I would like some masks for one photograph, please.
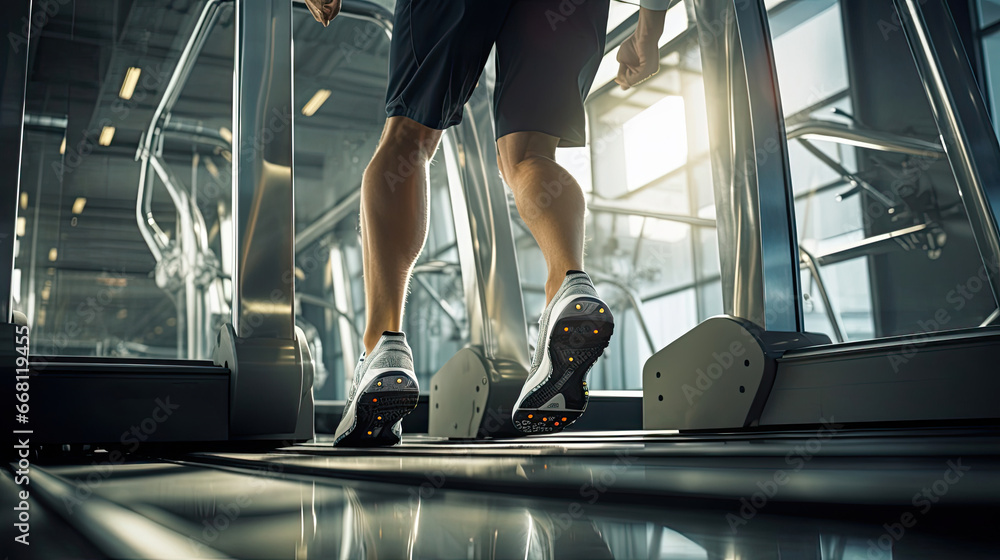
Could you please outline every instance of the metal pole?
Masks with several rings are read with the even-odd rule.
[[[712,164],[715,187],[725,313],[750,321],[770,331],[801,332],[803,328],[798,246],[785,131],[768,22],[763,0],[695,0],[708,109]]]
[[[236,4],[236,70],[234,100],[234,127],[233,206],[236,219],[236,264],[234,272],[233,321],[235,331],[240,338],[294,338],[294,217],[292,174],[293,141],[292,132],[292,3],[280,0],[238,0]]]
[[[0,323],[12,321],[12,287],[21,168],[21,159],[29,47],[31,30],[31,0],[10,0],[3,3],[3,16],[0,20],[0,34],[4,39],[0,48]],[[27,30],[28,36],[22,36],[22,27]]]
[[[994,297],[1000,302],[1000,234],[997,229],[1000,218],[1000,147],[983,97],[947,3],[941,0],[893,0],[931,108],[978,246]]]

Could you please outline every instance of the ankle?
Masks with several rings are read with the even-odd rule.
[[[548,277],[545,287],[546,295],[546,305],[551,301],[563,284],[567,276],[570,271],[583,271],[582,267],[578,265],[574,266],[554,268],[549,270]]]
[[[373,332],[372,333],[366,332],[364,336],[363,342],[365,349],[366,355],[370,355],[381,338],[382,334],[382,331],[378,331],[377,333]]]

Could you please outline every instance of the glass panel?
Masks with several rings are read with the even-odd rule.
[[[199,1],[167,4],[150,0],[121,2],[103,1],[69,3],[46,19],[31,59],[24,145],[19,250],[15,263],[20,280],[15,306],[30,318],[36,354],[184,358],[207,357],[210,330],[228,311],[224,293],[226,277],[221,265],[220,212],[213,202],[229,195],[228,144],[218,131],[230,125],[234,35],[231,5],[211,8],[211,24],[202,29],[204,45],[196,55],[184,94],[164,116],[152,153],[162,165],[162,174],[148,170],[149,209],[156,223],[144,236],[137,223],[136,210],[144,164],[136,158],[161,100],[173,93],[167,85],[208,4]],[[174,201],[185,198],[196,202],[179,208]]]
[[[978,278],[983,266],[948,161],[939,148],[937,129],[903,33],[884,34],[870,21],[890,21],[895,15],[891,0],[860,2],[823,1],[783,3],[769,12],[778,78],[789,136],[789,154],[800,246],[803,251],[803,304],[807,329],[849,341],[978,326],[996,307],[996,301]],[[844,27],[852,29],[848,42]],[[817,266],[807,266],[810,257]]]
[[[986,96],[991,107],[994,124],[994,128],[998,131],[1000,131],[1000,97],[1000,31],[998,31],[986,36],[982,38],[983,53],[986,69],[989,96]]]
[[[984,28],[995,23],[1000,20],[1000,1],[996,0],[979,0],[979,10],[980,26]]]
[[[361,335],[365,326],[365,303],[360,242],[358,198],[362,175],[374,152],[386,117],[384,103],[388,65],[389,40],[384,27],[370,19],[350,14],[339,16],[327,29],[317,25],[305,9],[295,11],[295,172],[297,247],[297,323],[307,331],[318,367],[314,395],[321,400],[346,399],[362,344]],[[468,341],[468,322],[459,265],[444,154],[440,149],[431,167],[431,227],[425,249],[415,268],[403,328],[414,351],[416,375],[422,388],[430,387],[429,378]]]
[[[662,50],[661,73],[637,88],[624,92],[611,82],[617,70],[616,48],[606,56],[588,102],[589,142],[584,155],[574,150],[558,150],[557,157],[579,180],[588,194],[587,251],[585,264],[600,292],[616,312],[616,333],[604,359],[598,362],[589,379],[593,390],[640,390],[642,365],[652,354],[721,309],[718,250],[714,228],[714,192],[711,180],[705,98],[696,33],[685,33],[689,23],[683,5],[678,5],[667,15],[667,29],[660,45],[673,41],[669,50]],[[546,266],[535,242],[511,205],[531,343],[537,339],[537,320],[545,304]],[[684,217],[706,219],[697,225],[688,224]]]

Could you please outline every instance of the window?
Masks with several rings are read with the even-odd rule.
[[[47,17],[29,65],[18,236],[16,307],[30,319],[35,354],[164,358],[207,358],[210,333],[228,313],[227,278],[221,256],[226,211],[215,203],[229,193],[229,145],[222,132],[230,130],[233,33],[231,6],[199,1],[166,4],[149,0],[123,3],[87,2],[67,4]],[[168,85],[180,64],[182,51],[194,35],[204,39],[182,91]],[[151,138],[150,164],[136,157],[138,148]],[[178,99],[164,103],[166,118],[153,127],[154,111],[174,94]],[[202,13],[210,13],[211,25],[196,27]]]

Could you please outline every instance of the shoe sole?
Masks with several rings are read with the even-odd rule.
[[[589,398],[586,377],[594,364],[608,346],[614,330],[614,319],[606,303],[594,297],[580,296],[564,308],[554,323],[547,350],[552,372],[525,397],[512,416],[515,427],[522,432],[528,434],[559,432],[575,422],[585,411]],[[561,407],[559,401],[560,394],[563,400]]]
[[[401,440],[392,431],[392,426],[416,408],[420,392],[416,383],[409,375],[402,372],[386,372],[375,377],[357,397],[355,426],[338,442],[336,446],[365,447],[388,446],[396,445]]]

